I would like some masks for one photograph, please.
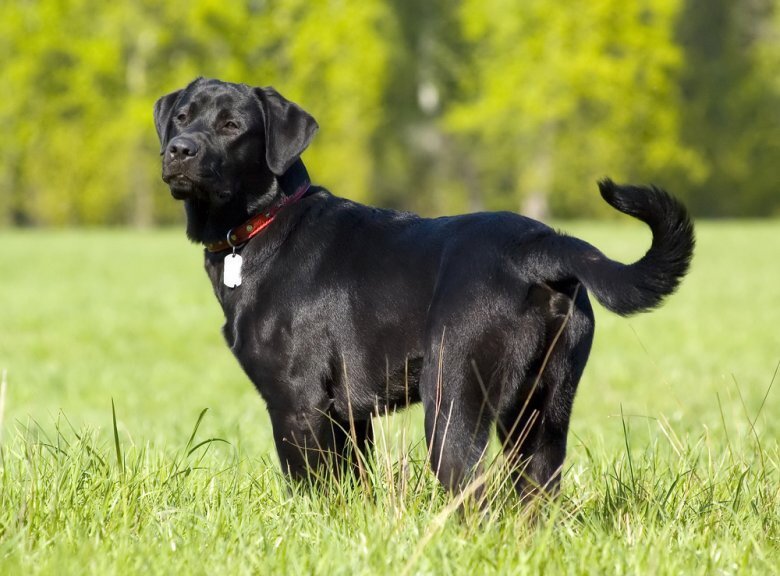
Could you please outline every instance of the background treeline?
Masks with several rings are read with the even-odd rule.
[[[599,177],[663,184],[685,199],[696,214],[704,216],[766,216],[780,213],[780,0],[457,0],[193,0],[178,3],[143,0],[114,3],[92,0],[0,0],[0,225],[121,224],[148,225],[180,219],[180,210],[159,179],[158,145],[150,113],[155,99],[200,75],[275,87],[313,113],[322,129],[305,158],[315,181],[356,200],[432,213],[488,209],[522,210],[535,216],[588,217],[607,213],[594,188]]]

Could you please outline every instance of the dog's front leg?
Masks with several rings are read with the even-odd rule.
[[[310,480],[319,481],[331,476],[341,477],[348,470],[359,472],[365,462],[365,455],[372,441],[372,427],[370,419],[365,421],[343,422],[330,413],[327,405],[310,406],[306,405],[292,408],[269,409],[277,451],[283,471],[296,480]]]

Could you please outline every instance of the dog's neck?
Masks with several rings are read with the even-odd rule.
[[[261,211],[274,204],[282,195],[282,190],[275,178],[270,184],[264,187],[266,191],[262,194],[254,197],[241,189],[236,191],[230,201],[221,206],[215,206],[196,198],[188,199],[184,202],[187,221],[186,232],[189,239],[195,242],[204,244],[224,239],[227,232]]]
[[[255,190],[266,190],[258,196],[250,190],[242,189],[236,190],[231,200],[221,206],[213,206],[206,202],[195,198],[184,200],[187,223],[186,231],[188,238],[194,242],[206,244],[224,239],[228,232],[254,216],[266,210],[287,196],[294,194],[303,182],[307,182],[309,178],[305,167],[299,158],[282,176],[276,178],[272,177],[269,182],[251,186]]]

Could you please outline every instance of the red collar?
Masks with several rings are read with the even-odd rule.
[[[211,252],[219,252],[243,245],[253,237],[259,233],[272,223],[276,216],[283,208],[296,202],[304,196],[310,187],[310,182],[305,181],[292,196],[286,196],[279,202],[266,211],[251,218],[242,224],[228,231],[226,238],[227,239],[205,244],[206,249]]]

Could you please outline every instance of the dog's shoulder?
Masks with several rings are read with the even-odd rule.
[[[319,224],[334,227],[346,233],[362,228],[370,229],[375,228],[381,229],[401,227],[414,223],[419,223],[427,220],[411,212],[373,206],[335,195],[325,188],[317,187],[305,200],[309,201],[307,205],[308,209],[304,215],[320,220]]]

